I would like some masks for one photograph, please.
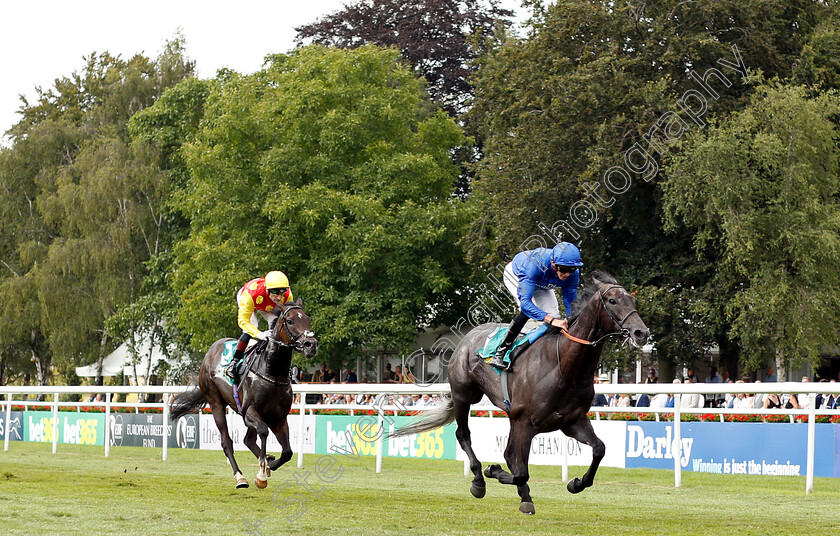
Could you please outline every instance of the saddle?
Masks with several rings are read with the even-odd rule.
[[[520,336],[511,346],[504,356],[504,362],[509,363],[520,355],[532,344],[547,331],[548,325],[541,322],[539,326],[528,329],[528,323],[523,329]],[[500,345],[504,340],[508,330],[508,326],[503,326],[495,329],[488,334],[484,344],[477,352],[478,356],[488,362],[495,354]],[[501,374],[501,370],[496,369],[497,373]]]
[[[233,386],[234,380],[229,374],[230,363],[231,364],[238,340],[232,340],[224,343],[224,347],[219,364],[216,371],[216,377],[220,377]],[[239,365],[237,372],[241,378],[242,378],[256,357],[261,354],[267,345],[267,341],[263,341],[252,339],[245,351],[244,357]]]

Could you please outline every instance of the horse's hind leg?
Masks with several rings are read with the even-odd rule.
[[[593,485],[595,475],[602,460],[605,454],[605,445],[596,435],[588,417],[585,416],[569,426],[561,429],[566,436],[571,437],[591,447],[593,451],[593,458],[590,466],[582,478],[575,478],[569,481],[567,485],[568,491],[572,493],[578,493]]]
[[[457,424],[456,437],[461,447],[465,452],[469,460],[470,468],[474,474],[474,478],[471,484],[470,490],[474,497],[479,498],[483,498],[486,493],[486,486],[484,478],[481,471],[481,463],[477,458],[471,446],[471,434],[468,426],[468,422],[470,407],[470,400],[465,400],[457,396],[453,393],[453,401],[455,412],[455,417]]]
[[[215,423],[220,432],[222,448],[233,470],[237,488],[247,488],[249,485],[247,480],[242,474],[235,459],[234,454],[233,442],[229,434],[225,412],[227,407],[224,404],[212,403],[211,408]]]
[[[290,460],[293,455],[289,437],[289,428],[287,419],[283,418],[272,430],[281,446],[282,452],[279,458],[270,461],[269,466],[270,470],[275,470]]]

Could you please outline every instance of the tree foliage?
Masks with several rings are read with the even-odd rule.
[[[757,368],[769,359],[784,365],[816,364],[822,346],[836,343],[838,332],[836,319],[840,316],[840,182],[840,145],[836,120],[840,113],[840,99],[833,92],[810,99],[802,87],[770,85],[757,92],[748,108],[690,138],[668,166],[668,179],[663,185],[667,222],[673,228],[683,225],[694,231],[695,249],[701,253],[711,246],[720,250],[721,268],[743,287],[726,302],[727,317],[732,323],[732,333],[742,344],[747,368]]]
[[[462,203],[450,196],[459,169],[450,160],[452,148],[466,144],[464,135],[452,119],[429,104],[422,83],[401,65],[397,51],[368,46],[345,50],[314,46],[271,57],[264,69],[250,76],[224,72],[212,87],[198,133],[182,150],[191,178],[178,203],[190,222],[190,236],[177,244],[173,284],[180,294],[179,326],[193,334],[193,346],[205,349],[215,338],[236,335],[234,294],[245,281],[279,268],[289,276],[295,295],[303,298],[326,358],[366,355],[378,348],[407,349],[420,327],[449,320],[460,304],[458,295],[467,271],[456,245],[467,216]]]
[[[361,0],[314,23],[296,28],[298,41],[343,48],[354,48],[367,44],[397,48],[418,74],[426,78],[432,98],[453,115],[464,110],[472,94],[472,87],[469,79],[472,72],[472,63],[483,49],[485,40],[494,37],[498,25],[510,24],[504,21],[513,15],[512,11],[499,8],[497,0]]]
[[[21,121],[10,130],[12,146],[0,152],[0,216],[4,230],[0,253],[5,270],[0,278],[0,298],[17,306],[3,316],[10,321],[0,333],[0,344],[28,348],[35,364],[39,383],[46,384],[52,365],[70,378],[74,366],[103,357],[114,345],[104,323],[123,304],[136,298],[145,272],[143,263],[160,250],[161,240],[166,231],[161,209],[168,195],[168,181],[158,165],[159,156],[149,146],[129,141],[127,121],[135,112],[151,105],[164,89],[191,73],[194,65],[184,58],[182,40],[175,38],[154,61],[139,55],[127,60],[106,53],[89,55],[82,71],[57,79],[54,88],[39,90],[36,103],[23,102]]]

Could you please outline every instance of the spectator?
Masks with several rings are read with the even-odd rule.
[[[391,367],[391,363],[385,363],[385,369],[383,377],[383,383],[395,383],[395,375]]]
[[[609,401],[605,394],[600,393],[595,395],[591,406],[609,406]],[[609,382],[609,378],[607,374],[603,374],[595,377],[595,383],[608,384]]]
[[[322,363],[321,367],[313,373],[312,382],[317,383],[323,383],[323,377],[327,370],[327,366],[326,363]]]
[[[411,396],[406,394],[403,397],[400,401],[402,405],[408,407],[408,406],[412,406],[414,405],[414,401],[412,397]],[[399,369],[399,367],[396,368]]]
[[[696,377],[693,367],[689,367],[685,376],[685,378],[691,380],[691,383],[698,383]]]
[[[346,383],[358,383],[357,379],[357,375],[348,368],[344,370],[344,377],[343,382]]]
[[[331,368],[329,368],[322,373],[321,382],[324,383],[333,383],[333,380],[336,380],[335,383],[338,383],[336,379],[336,375]]]
[[[618,394],[618,398],[615,404],[616,407],[632,407],[633,405],[632,401],[628,394],[624,393]]]
[[[403,379],[402,368],[398,364],[395,368],[395,370],[394,377],[392,383],[402,383]]]
[[[808,393],[801,393],[796,396],[797,400],[801,409],[809,409],[810,405],[810,397]],[[810,378],[806,376],[802,376],[801,380],[804,384],[810,382]]]
[[[768,366],[766,369],[766,376],[764,381],[767,382],[778,382],[777,377],[774,366]]]
[[[780,400],[783,408],[788,409],[801,409],[798,399],[797,395],[793,394],[782,394]]]
[[[416,379],[413,375],[408,367],[406,367],[404,373],[403,371],[402,379],[402,383],[416,383]]]
[[[638,407],[649,407],[651,404],[651,399],[648,394],[642,393],[637,396],[635,406]],[[655,383],[654,381],[650,383]]]
[[[764,408],[764,401],[766,397],[766,393],[756,393],[753,398],[752,408]],[[755,381],[756,385],[757,384],[761,383],[760,379]]]
[[[654,368],[651,368],[647,377],[644,383],[648,384],[657,383],[658,383],[658,377]]]
[[[671,408],[675,407],[675,397],[673,393],[667,395],[667,397],[664,408],[665,407],[669,407]],[[675,378],[672,383],[676,384],[680,384],[683,383],[679,380],[681,379]]]
[[[654,395],[650,402],[649,407],[654,408],[665,408],[669,397],[669,395],[662,393]]]
[[[704,400],[703,396],[698,393],[690,393],[681,395],[681,399],[680,408],[700,408],[704,407]],[[686,384],[691,384],[692,380],[687,376],[684,382]]]
[[[734,392],[730,392],[725,395],[724,403],[722,407],[729,408],[733,407],[732,406],[731,404],[732,400],[735,396]],[[729,384],[734,383],[730,378],[723,383],[727,383]]]
[[[718,394],[709,394],[705,395],[705,407],[720,407],[724,397],[723,392]],[[718,372],[718,368],[713,366],[710,371],[710,375],[706,378],[705,383],[710,384],[718,384],[723,382],[723,378]]]
[[[300,368],[296,365],[293,364],[290,370],[290,380],[292,384],[297,384],[299,383],[300,373]]]
[[[435,394],[431,397],[430,405],[436,406],[440,404],[440,400],[439,395]]]
[[[763,399],[763,409],[772,409],[781,408],[782,406],[781,400],[778,394],[772,393],[767,393]]]

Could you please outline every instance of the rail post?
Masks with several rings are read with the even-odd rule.
[[[168,446],[169,428],[168,424],[169,420],[169,406],[168,393],[163,393],[163,409],[162,418],[163,422],[162,437],[163,442],[162,447],[162,460],[166,461],[168,457]]]
[[[52,452],[54,455],[57,451],[58,436],[60,432],[60,428],[58,418],[58,413],[59,393],[54,393],[53,410],[53,433]]]
[[[806,455],[807,459],[806,486],[806,494],[812,494],[814,485],[815,445],[815,409],[816,393],[809,393],[809,411],[807,435],[807,451]]]
[[[106,393],[105,417],[104,444],[104,455],[108,458],[110,451],[111,434],[110,425],[111,399],[111,393]]]
[[[5,415],[5,428],[4,451],[9,451],[10,431],[10,424],[12,400],[12,393],[7,393],[7,405]]]
[[[675,393],[673,425],[674,434],[673,447],[674,469],[675,487],[681,487],[681,416],[680,412],[681,398],[681,393]]]

